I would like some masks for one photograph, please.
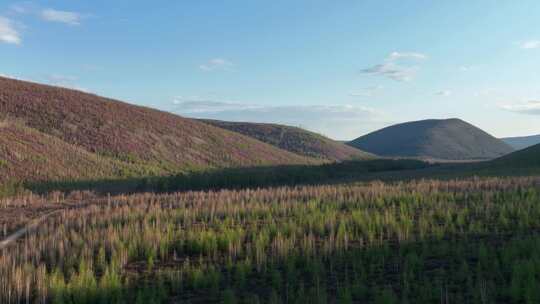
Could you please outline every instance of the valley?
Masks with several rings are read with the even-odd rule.
[[[353,304],[540,303],[540,135],[539,125],[540,104],[537,86],[540,42],[538,16],[540,1],[516,3],[409,1],[23,1],[0,1],[0,157],[0,304]]]

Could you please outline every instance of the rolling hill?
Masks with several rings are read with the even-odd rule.
[[[320,161],[292,153],[243,135],[169,113],[130,104],[78,91],[0,77],[0,119],[3,125],[2,131],[3,138],[0,157],[0,174],[16,178],[85,177],[119,176],[126,172],[132,175],[151,174],[164,174],[209,168],[246,167],[265,165],[300,164],[320,163]]]
[[[497,166],[503,166],[509,168],[517,169],[521,169],[526,168],[526,169],[535,168],[540,168],[540,144],[538,144],[533,146],[520,150],[504,156],[492,161],[492,165]]]
[[[30,180],[34,181],[59,180],[78,178],[101,178],[134,174],[139,175],[146,173],[143,167],[139,167],[135,165],[90,153],[84,149],[67,143],[57,138],[27,127],[16,121],[5,120],[0,123],[0,173],[0,183],[13,180]]]
[[[512,152],[513,150],[510,146],[467,122],[457,119],[450,119],[440,120],[430,119],[393,125],[358,138],[348,143],[349,145],[374,154],[391,157],[412,157],[428,159],[451,160],[476,160],[493,159]]]
[[[332,161],[340,161],[356,159],[371,159],[375,157],[372,154],[364,152],[358,149],[330,139],[319,134],[295,127],[276,124],[237,122],[232,122],[213,120],[200,120],[211,125],[246,135],[284,150],[309,157],[331,160]]]
[[[502,138],[502,140],[511,146],[516,150],[520,150],[538,144],[540,144],[540,135],[532,135],[534,136],[514,137]]]

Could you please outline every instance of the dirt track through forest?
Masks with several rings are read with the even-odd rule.
[[[85,203],[76,202],[70,203],[63,202],[64,207],[49,212],[35,219],[31,220],[23,227],[12,233],[0,241],[0,251],[15,243],[19,239],[24,236],[32,232],[37,228],[44,222],[49,218],[54,215],[58,214],[66,210],[77,208],[82,208],[99,202],[103,202],[103,199],[98,199],[94,200],[90,200]]]
[[[61,210],[56,210],[48,213],[36,219],[32,220],[24,227],[16,231],[1,241],[0,242],[0,251],[17,241],[18,239],[31,232],[47,219],[54,214],[62,212],[65,209],[59,209]]]

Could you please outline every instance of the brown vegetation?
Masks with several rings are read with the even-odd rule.
[[[338,161],[366,159],[372,159],[376,157],[371,154],[352,147],[340,142],[335,141],[318,134],[296,127],[275,124],[234,122],[211,120],[203,120],[205,123],[246,135],[288,151],[305,156],[325,159],[333,161]]]
[[[10,136],[10,140],[5,139],[0,149],[0,170],[3,176],[13,175],[19,178],[84,177],[156,175],[212,168],[315,163],[319,161],[291,153],[242,135],[169,113],[129,104],[77,91],[15,80],[0,77],[0,119],[17,120],[18,127],[4,121],[0,130],[3,136]],[[59,165],[61,173],[54,173]],[[43,156],[38,154],[43,149]]]

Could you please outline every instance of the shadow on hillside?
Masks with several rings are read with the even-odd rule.
[[[384,160],[352,161],[321,165],[293,165],[258,167],[218,169],[170,176],[155,176],[114,179],[42,182],[26,183],[25,188],[37,193],[45,193],[55,191],[69,192],[79,190],[88,190],[103,194],[109,193],[114,194],[145,192],[164,192],[250,188],[322,184],[328,184],[346,181],[365,180],[370,177],[374,179],[378,178],[376,173],[383,173],[380,178],[405,175],[406,176],[417,170],[440,166],[416,160],[404,160]]]

